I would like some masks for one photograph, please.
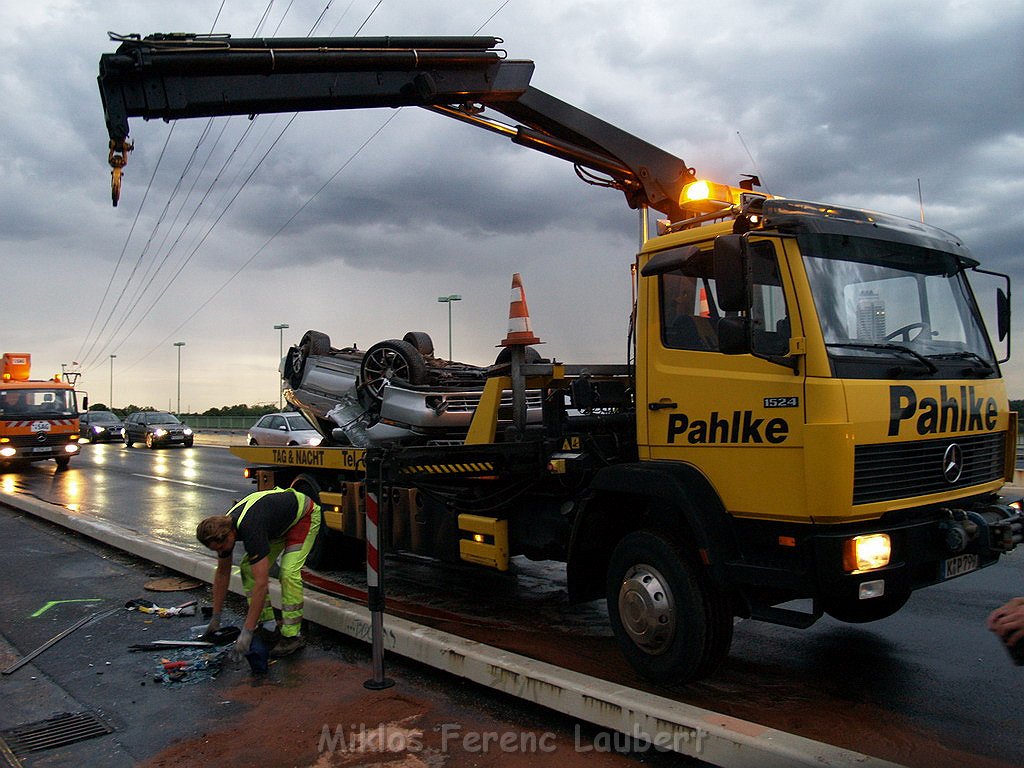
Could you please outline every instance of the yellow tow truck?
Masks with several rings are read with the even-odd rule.
[[[501,571],[513,569],[515,556],[566,562],[571,601],[607,600],[611,627],[636,670],[661,682],[694,680],[712,672],[729,651],[736,615],[803,628],[825,613],[847,622],[869,622],[899,611],[913,591],[993,565],[1022,539],[1020,510],[997,494],[1013,472],[1017,425],[1008,405],[1000,363],[968,276],[983,271],[958,237],[931,226],[871,211],[771,196],[756,190],[756,178],[733,187],[701,179],[682,160],[529,85],[534,63],[506,58],[497,38],[401,38],[237,39],[224,36],[156,35],[118,38],[119,49],[101,57],[99,82],[111,141],[115,199],[129,150],[127,120],[348,108],[420,106],[573,163],[582,179],[619,189],[641,216],[642,244],[622,266],[632,274],[635,301],[621,365],[582,365],[540,359],[518,344],[485,372],[469,426],[437,432],[409,423],[402,437],[361,443],[286,383],[286,396],[316,422],[327,440],[318,448],[235,448],[259,488],[293,485],[320,498],[327,523],[312,560],[322,566],[358,558],[366,527],[364,498],[368,488],[381,491],[383,547]],[[376,395],[411,384],[395,372],[422,369],[421,351],[392,344],[386,382],[376,381]],[[1010,280],[991,294],[997,341],[1008,349]],[[526,419],[526,392],[542,393],[542,419]],[[370,433],[381,409],[365,399],[358,417]],[[300,342],[285,359],[297,369],[312,353]],[[443,391],[432,403],[440,415],[448,403]],[[647,217],[652,208],[665,216],[652,226]]]

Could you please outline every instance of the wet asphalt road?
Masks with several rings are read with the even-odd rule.
[[[988,612],[1011,596],[1024,593],[1024,554],[1017,552],[993,568],[917,593],[900,614],[866,625],[843,625],[827,617],[805,631],[751,622],[737,623],[732,655],[716,676],[678,692],[649,686],[635,679],[618,658],[599,603],[570,608],[564,602],[564,574],[558,566],[518,562],[522,572],[517,583],[498,580],[482,589],[478,579],[470,586],[458,572],[414,563],[397,563],[391,567],[388,585],[396,614],[405,606],[416,606],[432,622],[457,633],[460,615],[465,619],[464,633],[492,643],[506,635],[513,649],[595,673],[594,665],[603,667],[603,676],[735,716],[910,765],[1024,765],[1024,742],[1020,739],[1019,717],[1024,668],[1013,668],[999,642],[983,626]],[[0,474],[0,486],[102,517],[134,530],[202,550],[194,539],[195,524],[205,516],[220,513],[253,488],[240,474],[243,463],[221,447],[157,450],[86,444],[68,472],[56,474],[52,462],[40,463],[19,474]],[[328,575],[359,587],[360,575]]]

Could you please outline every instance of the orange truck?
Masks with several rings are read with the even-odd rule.
[[[4,353],[0,362],[0,467],[5,469],[33,462],[52,459],[56,462],[58,470],[67,470],[72,456],[79,452],[79,428],[77,396],[73,385],[56,376],[47,380],[30,379],[31,355],[26,353]]]

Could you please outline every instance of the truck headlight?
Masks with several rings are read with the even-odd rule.
[[[844,542],[843,557],[843,566],[844,570],[851,573],[874,570],[888,565],[891,557],[891,542],[889,534],[879,533],[854,537]]]
[[[2,448],[0,448],[0,456],[5,457],[10,457],[15,456],[17,452],[15,448],[10,446],[5,446]]]

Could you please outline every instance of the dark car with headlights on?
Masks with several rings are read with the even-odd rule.
[[[93,443],[104,442],[123,439],[123,421],[113,413],[109,411],[98,410],[84,413],[79,416],[80,435]]]
[[[152,411],[143,411],[130,414],[125,420],[123,438],[125,445],[130,448],[136,442],[144,442],[150,449],[166,445],[181,445],[191,448],[194,438],[193,430],[179,420],[175,415],[168,412]]]

